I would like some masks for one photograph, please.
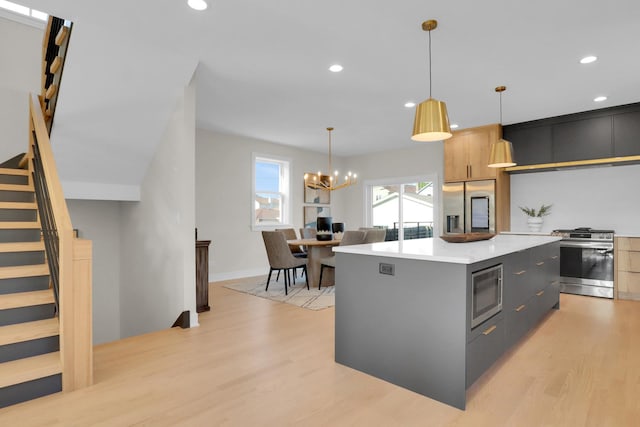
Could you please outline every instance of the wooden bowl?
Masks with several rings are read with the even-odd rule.
[[[463,233],[465,234],[445,235],[439,237],[449,243],[463,243],[477,241],[486,240],[490,239],[495,236],[495,234],[489,233]]]

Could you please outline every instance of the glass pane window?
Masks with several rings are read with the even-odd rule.
[[[370,226],[377,228],[383,228],[387,230],[386,241],[424,238],[433,236],[434,205],[433,182],[429,181],[416,181],[414,182],[392,183],[385,185],[372,185],[368,187],[370,202]]]
[[[252,203],[252,227],[259,229],[265,227],[287,225],[289,218],[288,212],[289,188],[289,161],[284,159],[253,155],[253,180]]]

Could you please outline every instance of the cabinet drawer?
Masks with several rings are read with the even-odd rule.
[[[474,340],[467,344],[466,373],[466,386],[467,388],[472,384],[501,356],[505,349],[505,338],[504,321],[500,318],[493,322],[486,322],[486,324],[481,325],[482,331]]]
[[[504,263],[503,290],[503,305],[507,310],[512,309],[518,306],[530,296],[530,289],[529,282],[531,273],[530,271],[530,255],[529,251],[522,251],[509,255],[507,259]]]
[[[640,251],[640,238],[632,238],[620,237],[616,237],[615,239],[619,250],[636,251]]]
[[[518,342],[529,330],[533,324],[531,313],[530,301],[528,300],[514,308],[508,311],[505,316],[506,340],[506,348],[508,349]]]
[[[533,323],[537,323],[539,319],[545,315],[551,308],[559,302],[559,289],[558,284],[554,283],[538,291],[529,301],[531,307],[532,321]]]
[[[636,272],[640,272],[640,252],[630,251],[625,251],[621,250],[618,252],[618,256],[616,260],[617,268],[620,271]]]
[[[630,293],[640,293],[640,273],[619,271],[617,273],[617,286],[619,292]]]

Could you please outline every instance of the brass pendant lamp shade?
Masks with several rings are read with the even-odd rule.
[[[438,101],[431,96],[431,31],[437,27],[437,20],[429,20],[422,23],[422,30],[429,32],[429,98],[418,105],[416,111],[413,129],[412,140],[422,142],[440,141],[451,137],[452,135],[449,122],[446,105],[443,101]]]
[[[516,164],[513,160],[513,150],[511,142],[500,138],[498,141],[492,143],[491,148],[488,167],[497,168],[501,168],[515,166]],[[502,122],[502,93],[506,90],[506,86],[500,86],[495,88],[495,91],[500,94],[500,125]]]

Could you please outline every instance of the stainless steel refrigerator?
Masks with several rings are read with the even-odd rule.
[[[443,214],[444,222],[443,226],[444,234],[455,234],[475,232],[495,233],[495,180],[481,180],[464,182],[448,183],[443,185]]]

